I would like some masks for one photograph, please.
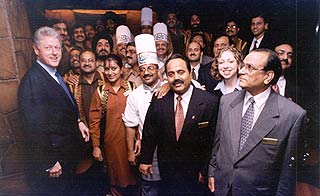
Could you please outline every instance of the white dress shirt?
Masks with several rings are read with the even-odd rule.
[[[258,118],[262,111],[269,96],[271,91],[271,87],[270,87],[266,89],[266,90],[259,94],[255,96],[253,96],[247,91],[244,98],[244,104],[242,112],[242,117],[243,117],[250,104],[249,98],[253,97],[255,102],[254,103],[254,116],[253,123],[252,127],[253,127]]]
[[[40,66],[48,72],[51,77],[55,79],[58,84],[60,84],[58,79],[56,75],[55,75],[57,70],[47,65],[46,65],[40,61],[38,60],[35,61],[39,64],[40,64]]]
[[[199,75],[200,63],[198,64],[194,67],[191,66],[191,73],[194,68],[194,70],[196,76],[196,80],[198,80]]]
[[[262,38],[257,39],[254,37],[252,42],[250,48],[249,52],[253,50],[255,42],[256,41],[257,41],[256,46],[256,48],[260,48],[259,47],[264,36],[260,37]]]
[[[286,80],[284,76],[280,76],[279,80],[278,80],[277,84],[279,88],[279,94],[283,96],[285,96],[285,90],[286,84]]]
[[[214,90],[219,90],[221,91],[223,95],[233,92],[236,90],[240,90],[242,89],[239,85],[239,79],[238,79],[235,86],[231,89],[228,92],[228,88],[227,90],[224,80],[220,81],[217,85]]]

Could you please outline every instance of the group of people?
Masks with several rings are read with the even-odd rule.
[[[293,60],[293,47],[288,43],[275,44],[267,32],[269,23],[262,14],[251,17],[252,40],[245,42],[237,36],[240,30],[236,20],[227,20],[225,31],[215,36],[203,30],[199,16],[194,13],[190,18],[190,30],[179,29],[176,13],[168,13],[165,24],[160,22],[153,25],[152,10],[146,6],[141,13],[141,34],[134,37],[127,25],[119,25],[119,17],[113,12],[108,12],[94,25],[75,25],[69,29],[64,21],[52,21],[51,27],[45,26],[38,28],[34,34],[33,45],[36,61],[27,72],[21,81],[19,89],[19,109],[25,126],[26,140],[28,147],[26,155],[30,165],[27,169],[28,179],[32,195],[165,195],[220,195],[293,195],[295,185],[301,134],[306,122],[306,111],[295,103],[295,86],[287,76]]]

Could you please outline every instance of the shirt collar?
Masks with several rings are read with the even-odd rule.
[[[197,66],[191,67],[191,70],[194,68],[196,72],[200,69],[200,63],[196,65]]]
[[[92,82],[91,84],[95,83],[95,81],[100,80],[101,80],[100,74],[97,72],[96,72]],[[83,75],[80,75],[79,80],[79,84],[90,84],[84,79]]]
[[[40,66],[46,70],[50,75],[54,77],[57,70],[56,69],[49,66],[45,64],[38,60],[35,61],[39,64],[40,64]]]
[[[226,91],[226,87],[223,79],[222,81],[220,81],[214,89],[215,90],[221,90],[221,91],[224,95],[228,93]],[[237,90],[238,91],[242,89],[239,84],[239,79],[237,79],[236,85],[234,87],[233,91]]]
[[[253,96],[247,91],[246,92],[244,100],[244,103],[247,104],[247,103],[249,99],[249,98],[253,97],[256,105],[258,108],[259,110],[262,107],[267,100],[269,96],[271,91],[271,87],[268,87],[266,90],[261,93],[257,95]]]
[[[183,101],[191,100],[190,99],[193,91],[193,87],[191,84],[189,88],[184,94],[181,95]],[[174,94],[174,98],[176,101],[176,99],[179,95],[175,93]]]

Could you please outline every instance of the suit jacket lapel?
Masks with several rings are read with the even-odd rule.
[[[74,106],[66,93],[60,84],[58,84],[56,80],[43,68],[42,67],[40,64],[36,63],[37,69],[39,69],[41,73],[42,71],[43,76],[47,78],[49,80],[47,80],[50,85],[51,86],[47,88],[55,88],[51,90],[53,90],[57,92],[63,97],[64,97],[64,102],[68,105],[74,107]]]
[[[238,153],[240,137],[241,122],[242,116],[243,103],[244,99],[245,92],[243,89],[238,96],[236,98],[230,105],[231,109],[229,113],[229,122],[228,122],[230,126],[231,141],[233,150],[233,154],[234,160],[238,157]]]
[[[241,151],[237,160],[238,161],[242,158],[248,153],[257,145],[258,145],[265,136],[273,129],[276,124],[277,120],[275,119],[279,117],[279,113],[277,95],[275,92],[271,91],[270,95],[266,102],[264,107],[252,130],[248,138]]]
[[[192,130],[192,126],[197,119],[198,116],[200,115],[199,112],[204,110],[200,108],[203,103],[201,100],[201,98],[198,93],[196,93],[194,92],[198,90],[194,87],[193,90],[191,97],[186,115],[183,126],[181,134],[179,138],[179,142],[183,136],[183,134],[184,136],[187,132]]]
[[[164,101],[163,99],[164,104],[162,108],[164,108],[164,112],[163,113],[165,116],[163,120],[164,120],[164,123],[166,127],[167,125],[167,129],[164,129],[169,131],[170,138],[175,141],[176,141],[175,121],[174,108],[174,95],[173,91],[170,90],[167,96],[163,97]]]

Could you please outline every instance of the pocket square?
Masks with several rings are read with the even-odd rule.
[[[270,145],[277,145],[278,143],[278,139],[274,138],[263,138],[262,141],[263,144]]]
[[[209,123],[207,120],[206,122],[202,122],[198,123],[198,128],[201,128],[208,127]]]

